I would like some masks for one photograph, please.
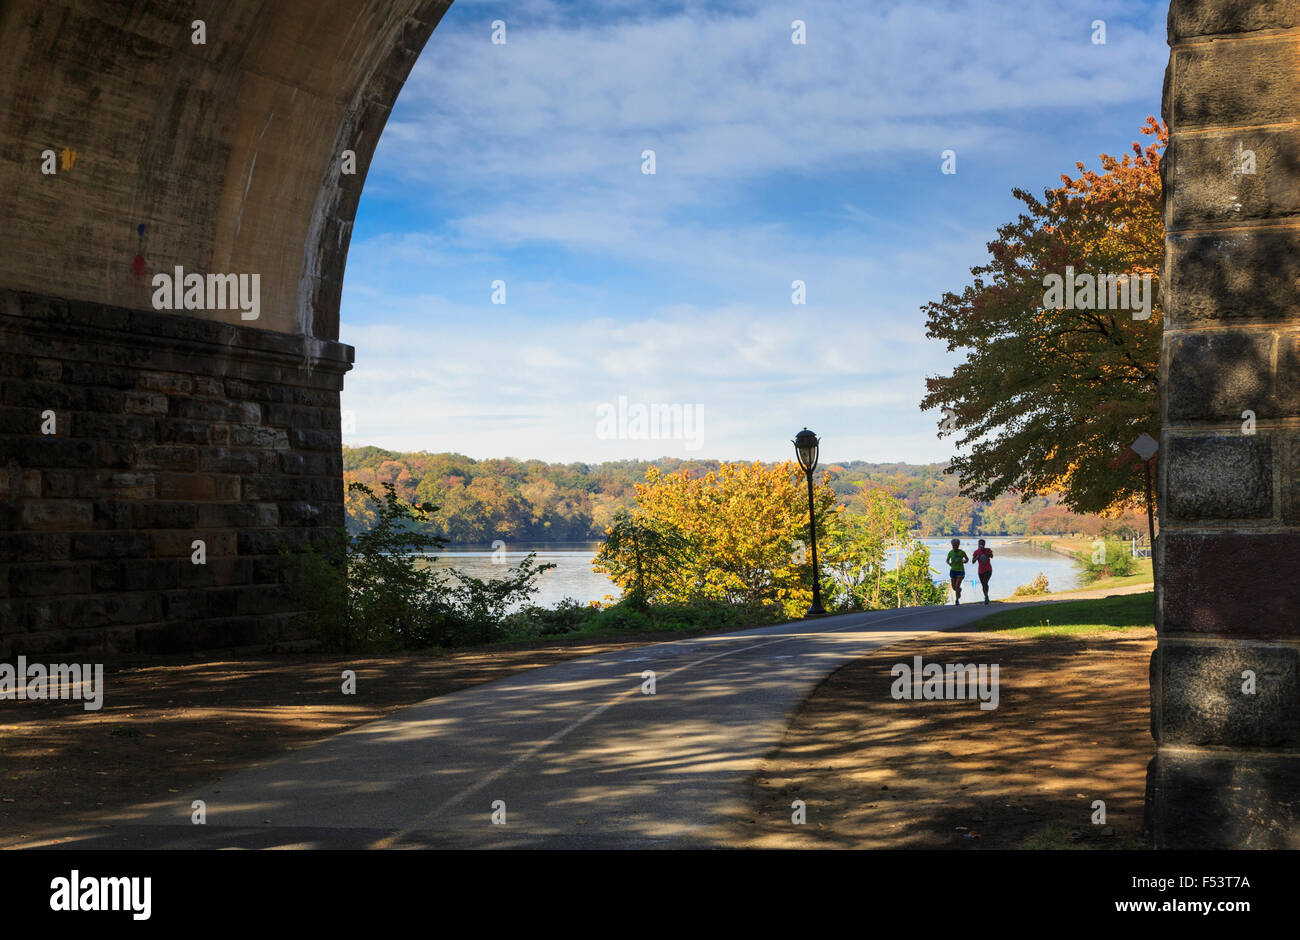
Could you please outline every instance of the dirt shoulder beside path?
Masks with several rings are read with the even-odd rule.
[[[628,638],[506,645],[454,651],[440,657],[405,655],[388,657],[288,654],[213,662],[174,658],[131,664],[106,664],[104,705],[100,711],[86,711],[79,701],[0,701],[0,847],[26,842],[39,832],[177,792],[189,785],[224,775],[436,696],[565,660],[703,634],[655,633]],[[347,668],[356,671],[356,695],[342,695],[342,672]]]
[[[840,668],[818,687],[797,713],[784,739],[749,783],[749,812],[735,826],[735,843],[749,847],[888,848],[1140,848],[1146,765],[1154,749],[1149,730],[1148,662],[1155,643],[1154,629],[1128,629],[1075,637],[1014,638],[994,633],[948,632],[891,646]],[[999,663],[1000,699],[997,709],[981,711],[978,701],[896,701],[891,697],[892,667],[920,655],[925,663]],[[806,803],[807,823],[793,825],[791,803],[798,798]],[[1106,826],[1091,824],[1094,800],[1106,801]]]

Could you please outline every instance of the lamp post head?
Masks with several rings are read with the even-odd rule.
[[[813,472],[817,466],[820,442],[818,436],[813,432],[805,428],[798,433],[793,441],[800,466],[807,473]]]

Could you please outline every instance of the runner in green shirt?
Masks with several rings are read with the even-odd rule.
[[[959,605],[962,591],[961,583],[964,578],[964,565],[969,559],[966,553],[960,549],[960,538],[951,539],[952,550],[947,554],[947,563],[949,563],[951,584],[955,592],[956,598],[955,603]]]

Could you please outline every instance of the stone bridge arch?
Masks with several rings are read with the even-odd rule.
[[[309,538],[343,522],[338,398],[353,350],[338,343],[338,309],[351,227],[370,159],[392,104],[449,0],[12,0],[0,6],[0,185],[4,206],[0,255],[0,655],[46,650],[121,652],[213,648],[295,640],[290,603],[274,572],[275,544]],[[155,310],[156,274],[204,276],[203,309]],[[206,287],[209,274],[245,275],[242,305]],[[203,540],[207,564],[191,564],[194,540]]]
[[[396,95],[450,0],[8,0],[0,10],[0,396],[0,654],[212,649],[299,640],[275,563],[275,544],[312,538],[343,520],[338,395],[353,352],[337,342],[339,299],[351,226],[369,160]],[[1172,131],[1165,171],[1167,237],[1161,431],[1158,647],[1152,662],[1152,728],[1158,751],[1149,771],[1147,819],[1158,847],[1300,846],[1300,391],[1300,0],[1173,0],[1164,111]],[[183,272],[260,275],[257,320],[238,309],[156,311],[152,277]],[[1246,669],[1258,676],[1257,695],[1239,692]],[[205,542],[207,564],[190,563],[194,539]],[[1242,150],[1255,158],[1255,173],[1240,172]],[[342,172],[348,150],[356,154],[356,175]],[[1241,430],[1246,409],[1256,418],[1253,435]],[[203,21],[206,43],[194,43],[195,21]]]

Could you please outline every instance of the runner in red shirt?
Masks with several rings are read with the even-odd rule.
[[[984,601],[987,606],[989,602],[989,582],[992,572],[991,560],[994,552],[985,547],[985,539],[980,539],[976,550],[972,555],[972,560],[977,562],[978,567],[977,572],[984,595]]]

